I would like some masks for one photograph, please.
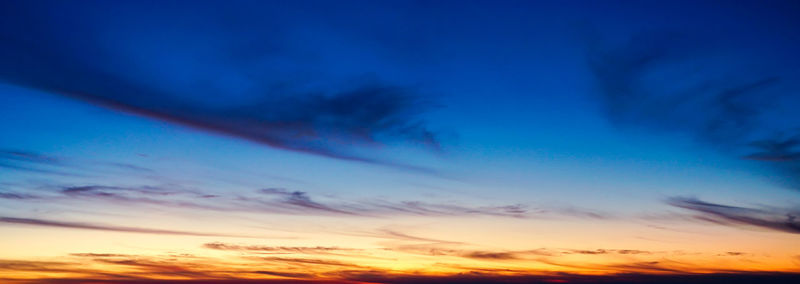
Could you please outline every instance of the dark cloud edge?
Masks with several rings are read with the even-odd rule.
[[[703,201],[699,199],[691,197],[672,197],[665,200],[667,204],[693,212],[697,220],[728,226],[747,226],[774,231],[796,234],[800,234],[800,208],[753,208],[733,206]]]

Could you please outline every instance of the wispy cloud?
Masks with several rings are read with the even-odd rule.
[[[117,226],[109,225],[77,222],[73,222],[50,220],[26,218],[4,217],[0,217],[0,223],[48,227],[53,227],[75,229],[94,230],[120,232],[169,235],[198,236],[233,237],[242,237],[251,238],[256,236],[232,235],[228,234],[210,233],[195,232],[171,230],[154,229],[150,228]]]
[[[507,261],[539,261],[543,259],[556,258],[572,255],[591,255],[604,256],[613,255],[620,256],[627,255],[631,256],[636,255],[640,255],[663,254],[663,252],[654,252],[642,250],[630,249],[596,249],[592,250],[570,249],[543,248],[524,250],[493,250],[469,248],[468,244],[456,243],[447,243],[441,242],[433,243],[391,246],[387,249],[408,253],[431,256],[454,256],[481,260],[502,262]]]
[[[649,251],[630,249],[598,249],[594,250],[568,250],[561,253],[568,254],[580,254],[593,255],[614,254],[632,255],[635,254],[649,254],[653,253]]]
[[[260,190],[259,193],[270,195],[276,195],[282,197],[282,201],[286,204],[314,211],[322,211],[339,214],[354,215],[358,215],[355,213],[338,209],[312,201],[310,197],[305,192],[297,191],[288,191],[284,189],[276,188],[266,188]]]
[[[556,216],[564,216],[596,218],[606,218],[602,213],[572,208],[557,209],[531,209],[525,205],[475,206],[433,203],[418,201],[392,201],[372,199],[362,200],[339,200],[317,201],[306,192],[281,188],[266,188],[257,190],[255,195],[220,195],[205,193],[200,190],[189,190],[176,186],[167,187],[155,185],[138,186],[76,185],[70,186],[55,187],[61,196],[48,197],[56,201],[65,198],[83,200],[102,200],[135,206],[140,205],[148,205],[218,211],[235,211],[301,215],[321,215],[375,217],[404,215],[425,216],[489,216],[519,218],[540,218]]]
[[[78,201],[100,200],[128,206],[159,206],[180,209],[193,209],[217,211],[233,211],[301,215],[319,215],[377,217],[405,215],[420,216],[488,216],[518,218],[546,218],[566,216],[576,218],[605,219],[614,217],[603,212],[583,208],[567,207],[553,207],[539,208],[524,204],[486,205],[475,205],[412,200],[358,199],[354,200],[331,198],[321,201],[308,192],[277,187],[266,187],[258,190],[251,194],[241,192],[224,194],[195,186],[185,186],[179,181],[147,168],[136,165],[103,161],[84,161],[63,157],[50,156],[31,152],[5,150],[0,152],[0,160],[27,163],[26,167],[36,168],[41,167],[57,169],[60,173],[50,173],[38,172],[44,174],[86,174],[90,177],[96,175],[109,177],[145,174],[141,177],[151,182],[141,185],[89,183],[77,183],[61,185],[40,182],[35,184],[15,185],[16,191],[0,190],[0,198],[8,200],[47,200],[58,202],[73,200]],[[35,187],[40,193],[34,194],[21,192]],[[112,167],[117,171],[108,171]]]
[[[112,8],[97,2],[93,9],[70,8],[73,16],[61,19],[83,31],[67,39],[59,35],[61,25],[50,19],[41,19],[43,13],[30,11],[25,4],[18,4],[6,9],[15,11],[1,14],[2,26],[27,26],[27,29],[2,29],[0,33],[4,43],[0,48],[0,81],[61,95],[112,109],[178,124],[201,130],[257,142],[274,148],[340,159],[392,166],[415,171],[431,171],[425,168],[401,164],[355,154],[351,145],[372,146],[399,143],[420,144],[432,149],[439,149],[440,140],[419,115],[434,105],[422,97],[416,88],[354,78],[343,80],[351,82],[334,84],[326,78],[318,80],[286,79],[283,73],[275,70],[263,60],[290,60],[311,70],[316,68],[306,60],[292,56],[288,48],[276,48],[275,33],[266,34],[258,29],[242,29],[241,23],[234,23],[228,20],[210,21],[204,18],[198,24],[241,35],[237,37],[216,39],[229,44],[209,44],[205,36],[190,29],[179,33],[181,39],[167,33],[175,31],[169,28],[141,25],[135,26],[135,31],[117,31],[118,26],[108,23],[120,21],[124,17],[109,17],[101,11]],[[164,66],[169,60],[139,60],[143,57],[177,59],[175,48],[196,54],[190,62],[208,66],[182,71],[195,74],[195,81],[166,75],[153,80],[148,74],[130,71],[148,69],[154,72],[175,66]],[[157,43],[165,49],[127,49],[134,33],[142,46]],[[233,88],[228,81],[220,80],[220,69],[240,81]],[[213,52],[203,52],[189,41],[203,40]],[[226,104],[210,104],[197,98],[216,98],[227,97]],[[153,18],[174,16],[141,10]],[[241,54],[247,54],[260,60],[242,60]],[[260,18],[253,20],[262,24],[269,24]],[[257,42],[251,38],[264,38]],[[172,27],[182,29],[182,25]]]
[[[29,194],[18,193],[8,192],[4,192],[0,191],[0,199],[20,200],[35,199],[39,198],[38,196]]]
[[[725,40],[709,35],[702,35],[692,32],[648,32],[631,37],[629,42],[610,47],[598,40],[591,43],[589,55],[589,66],[595,77],[607,118],[617,125],[648,131],[658,131],[691,138],[700,143],[723,153],[753,161],[753,166],[768,169],[764,174],[770,179],[790,188],[800,189],[800,162],[797,147],[800,130],[800,120],[787,114],[800,106],[800,102],[795,95],[799,91],[784,78],[796,76],[796,70],[784,68],[756,68],[752,66],[785,66],[785,62],[777,64],[763,54],[738,55],[735,60],[719,60],[718,53],[739,54]]]
[[[674,197],[667,201],[670,205],[693,211],[698,214],[695,218],[723,225],[745,225],[772,230],[798,234],[800,231],[800,220],[797,219],[800,214],[800,209],[760,208],[762,209],[731,206],[706,202],[694,198]]]
[[[126,163],[98,161],[62,157],[33,152],[8,149],[0,149],[0,169],[31,172],[46,175],[81,177],[88,177],[106,174],[122,173],[123,174],[154,174],[154,170],[144,167]]]
[[[355,251],[355,249],[348,248],[330,247],[317,246],[313,247],[291,246],[272,246],[250,245],[241,245],[218,242],[209,243],[203,244],[203,248],[228,251],[238,251],[258,253],[286,253],[309,254],[328,254],[334,252],[351,251]]]

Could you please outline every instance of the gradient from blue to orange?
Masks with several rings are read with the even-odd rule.
[[[0,18],[0,279],[227,279],[231,278],[362,279],[371,274],[440,276],[474,272],[503,275],[648,273],[741,272],[764,271],[799,272],[800,194],[800,101],[798,3],[790,1],[745,2],[709,1],[436,1],[299,1],[291,4],[274,1],[81,1],[3,1]]]

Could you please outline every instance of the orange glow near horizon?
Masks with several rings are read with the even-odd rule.
[[[292,232],[255,228],[248,230],[248,235],[274,236],[249,238],[202,236],[182,236],[60,228],[45,228],[27,225],[5,227],[0,246],[3,256],[0,266],[0,278],[9,280],[70,278],[119,280],[131,277],[146,279],[178,280],[207,279],[271,279],[356,280],[365,275],[411,275],[437,277],[474,274],[499,276],[556,275],[563,273],[578,275],[608,275],[638,273],[655,275],[668,274],[739,272],[798,272],[800,250],[788,250],[795,242],[794,236],[771,232],[712,226],[684,226],[683,230],[644,229],[610,221],[594,221],[606,223],[606,234],[632,237],[597,239],[598,234],[582,234],[579,228],[584,222],[561,220],[574,226],[562,226],[560,234],[568,236],[560,240],[536,235],[537,228],[547,228],[548,220],[528,220],[525,228],[505,227],[494,243],[488,235],[447,233],[462,230],[477,230],[491,223],[497,229],[502,229],[504,221],[490,217],[478,218],[448,218],[446,223],[411,228],[402,226],[399,219],[393,226],[407,231],[402,234],[387,227],[377,230],[350,230],[343,234],[332,227],[324,234],[303,230],[302,227],[314,228],[323,225],[315,218],[295,218],[297,230]],[[182,230],[191,231],[197,226],[187,220],[175,221]],[[656,241],[660,238],[688,240],[683,243]],[[727,234],[733,230],[739,230],[737,235]],[[724,248],[738,247],[736,252]]]

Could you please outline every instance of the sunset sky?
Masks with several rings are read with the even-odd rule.
[[[160,282],[169,280],[236,281],[254,280],[395,283],[434,281],[536,282],[627,281],[683,276],[746,277],[797,277],[800,272],[800,15],[799,1],[39,1],[0,1],[0,283]]]

